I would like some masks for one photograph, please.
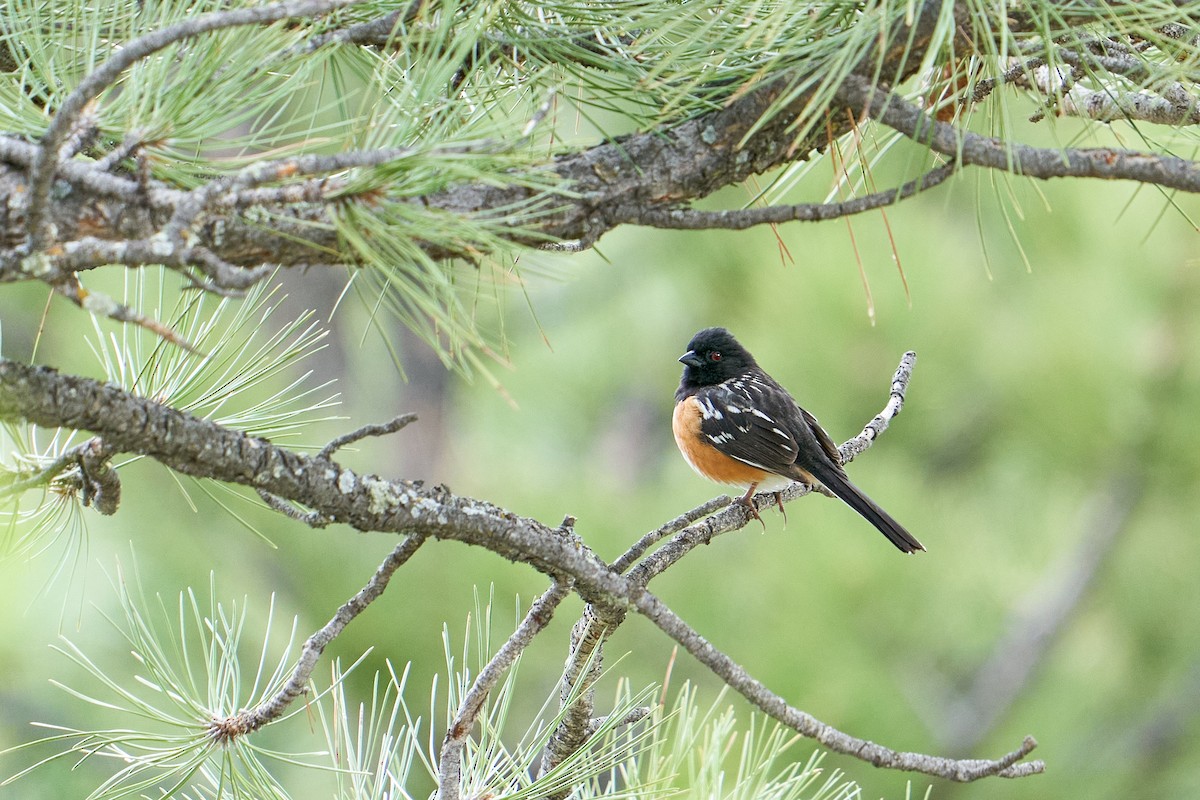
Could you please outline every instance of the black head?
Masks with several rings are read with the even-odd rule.
[[[678,359],[684,366],[681,389],[715,385],[744,373],[757,365],[750,353],[724,328],[715,327],[702,330],[696,334],[688,344],[686,353]]]

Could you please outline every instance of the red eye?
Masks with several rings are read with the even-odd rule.
[[[720,361],[722,357],[720,352],[713,351],[708,354],[708,360],[712,362],[716,362]]]

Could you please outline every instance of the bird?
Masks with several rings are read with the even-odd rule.
[[[757,491],[774,493],[776,502],[783,513],[781,490],[797,480],[817,489],[822,486],[865,518],[905,554],[926,548],[906,529],[851,482],[845,472],[837,446],[811,413],[800,407],[791,394],[760,367],[752,355],[723,327],[710,327],[697,332],[678,361],[685,365],[675,399],[672,426],[675,440],[686,461],[699,475],[719,483],[747,488],[739,500],[759,522],[763,523],[751,499]]]

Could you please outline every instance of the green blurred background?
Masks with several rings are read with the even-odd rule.
[[[791,505],[786,529],[778,514],[698,550],[650,587],[707,638],[794,705],[851,734],[904,750],[995,758],[1034,734],[1048,772],[1022,781],[987,780],[965,787],[934,783],[934,798],[1189,796],[1200,794],[1200,484],[1200,354],[1197,349],[1196,201],[1126,184],[1030,182],[973,171],[926,195],[852,220],[732,233],[618,229],[584,255],[522,257],[526,288],[506,293],[504,323],[512,369],[497,372],[508,395],[447,373],[421,345],[397,330],[408,381],[401,380],[359,308],[345,305],[332,320],[330,346],[308,362],[317,380],[337,378],[347,420],[311,432],[310,443],[413,409],[422,421],[394,436],[365,442],[342,459],[356,470],[436,482],[553,524],[574,514],[578,532],[604,557],[613,558],[638,536],[721,491],[693,474],[675,451],[668,420],[683,346],[700,326],[727,325],[840,442],[853,435],[884,405],[894,366],[907,348],[920,354],[903,415],[849,470],[853,479],[924,541],[929,553],[904,558],[842,504],[814,495]],[[362,585],[396,540],[337,527],[313,531],[246,504],[238,507],[278,545],[273,549],[196,491],[194,512],[165,470],[144,461],[125,469],[123,508],[110,520],[86,510],[87,539],[76,557],[65,538],[31,562],[9,559],[0,568],[5,618],[0,639],[0,747],[36,737],[29,720],[77,726],[90,710],[47,682],[48,677],[87,687],[78,670],[49,648],[61,632],[113,670],[131,672],[127,647],[102,616],[118,613],[110,578],[135,559],[144,590],[171,598],[190,585],[205,594],[214,571],[218,598],[298,616],[301,640]],[[510,621],[515,596],[527,604],[547,583],[529,569],[454,543],[431,542],[400,572],[387,593],[326,652],[347,662],[374,646],[353,685],[363,691],[373,670],[412,660],[414,706],[442,666],[442,625],[458,640],[476,588],[496,587],[498,634]],[[957,705],[1002,637],[1036,622],[1070,585],[1081,588],[1059,628],[1041,637],[1045,654],[992,727],[965,717],[982,740],[965,749]],[[673,651],[668,639],[635,617],[619,631],[607,652],[636,686],[662,681]],[[526,717],[553,691],[579,601],[571,600],[521,668]],[[90,325],[75,309],[53,305],[38,359],[98,374],[80,340]],[[4,348],[7,357],[26,357],[46,296],[38,287],[4,287]],[[80,797],[99,773],[62,763],[6,789],[6,797]],[[873,797],[921,796],[931,781],[830,757]],[[325,319],[344,275],[285,274],[290,311],[313,307]],[[678,656],[670,683],[695,680],[714,698],[719,685],[685,655]],[[11,775],[33,756],[4,756],[0,772]],[[713,206],[740,205],[747,194],[730,189]],[[870,319],[858,263],[869,281],[876,319]],[[73,572],[46,583],[62,563]]]

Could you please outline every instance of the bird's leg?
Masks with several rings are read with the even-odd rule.
[[[777,491],[773,493],[777,506],[782,514],[785,527],[787,523],[787,518],[786,511],[783,504],[782,497],[782,493]]]
[[[737,502],[745,506],[751,517],[759,521],[765,530],[766,526],[752,500],[754,494],[759,483],[755,482],[750,485],[745,493]]]

